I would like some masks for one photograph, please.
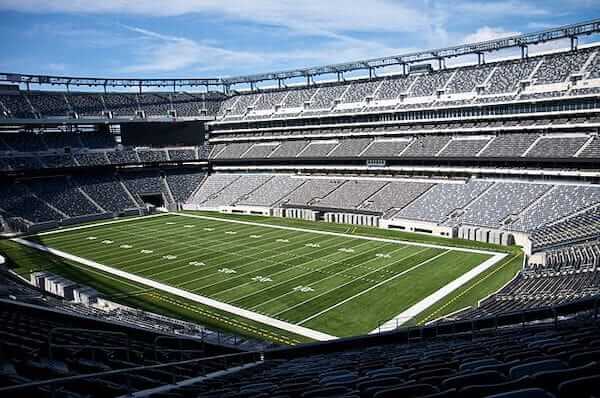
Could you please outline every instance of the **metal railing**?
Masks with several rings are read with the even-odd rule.
[[[138,390],[132,384],[133,376],[146,372],[160,370],[166,371],[170,368],[186,366],[195,366],[193,377],[205,376],[212,371],[229,369],[236,366],[273,359],[290,359],[310,355],[337,352],[350,349],[354,350],[384,344],[407,344],[432,338],[458,336],[467,334],[474,335],[481,332],[493,331],[506,327],[525,327],[531,325],[538,325],[543,321],[546,328],[549,321],[556,328],[562,320],[569,320],[577,316],[582,315],[597,322],[599,318],[600,308],[600,296],[548,307],[503,314],[477,319],[447,322],[421,327],[409,327],[373,335],[368,335],[278,349],[221,355],[155,365],[135,367],[60,378],[35,382],[14,386],[0,388],[0,396],[10,396],[11,392],[35,391],[41,388],[46,390],[53,396],[71,383],[101,379],[114,380],[119,376],[125,376],[126,385],[122,386],[123,394],[130,394]],[[148,385],[144,389],[154,388],[160,386],[175,386],[178,381],[189,380],[190,376],[182,375],[175,370],[168,375],[172,378],[170,384],[157,380],[155,385]]]
[[[91,350],[93,359],[95,360],[95,356],[96,350],[114,350],[125,351],[126,359],[130,361],[130,339],[128,334],[124,332],[108,331],[94,329],[70,328],[57,327],[49,331],[48,338],[48,354],[49,360],[53,360],[53,348],[73,348]],[[99,335],[118,336],[124,338],[125,345],[105,345],[83,344],[79,344],[75,343],[71,344],[65,344],[55,343],[51,340],[58,332],[64,332],[87,333]]]
[[[222,370],[246,364],[262,361],[264,357],[262,352],[248,352],[222,355],[167,363],[163,364],[141,366],[122,369],[71,376],[39,381],[13,386],[0,388],[0,396],[5,397],[10,397],[11,393],[34,392],[39,389],[43,389],[50,393],[50,397],[58,397],[63,387],[83,381],[98,380],[114,380],[119,376],[125,376],[126,384],[122,386],[123,394],[131,394],[140,389],[134,388],[132,381],[134,375],[139,375],[151,371],[166,371],[170,368],[194,365],[197,369],[194,377],[204,376],[209,373],[209,370],[222,369]],[[179,381],[186,380],[190,377],[180,375],[177,371],[169,372],[171,376],[171,385],[175,385]],[[146,389],[169,384],[156,379],[156,384],[147,386]]]

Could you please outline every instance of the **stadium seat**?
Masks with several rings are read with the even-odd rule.
[[[545,371],[556,370],[560,370],[565,369],[565,364],[561,361],[554,359],[549,359],[540,361],[527,363],[525,364],[512,367],[509,372],[511,378],[516,379],[527,375],[531,375],[537,373]]]
[[[554,398],[554,396],[541,389],[532,388],[530,389],[524,389],[508,392],[492,395],[490,395],[486,398]]]
[[[588,398],[600,396],[600,375],[596,375],[594,376],[582,377],[563,382],[558,386],[559,396],[560,398],[575,397]]]

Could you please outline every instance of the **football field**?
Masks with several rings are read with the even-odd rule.
[[[494,265],[505,256],[501,253],[355,235],[192,214],[175,213],[132,219],[127,219],[58,230],[29,237],[25,243],[67,259],[137,283],[277,328],[317,340],[368,333],[376,330],[382,325],[400,325]]]

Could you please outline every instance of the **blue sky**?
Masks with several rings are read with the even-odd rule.
[[[483,40],[600,17],[600,0],[499,1],[371,0],[168,0],[65,0],[47,1],[25,0],[0,0],[0,71],[43,74],[113,77],[209,77],[238,75],[349,61],[365,58],[399,54],[410,51]]]

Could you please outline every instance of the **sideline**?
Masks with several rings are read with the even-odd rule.
[[[241,224],[280,229],[325,235],[344,237],[354,239],[366,240],[407,245],[414,246],[434,248],[463,252],[491,255],[497,255],[499,252],[484,250],[457,247],[423,243],[375,237],[371,237],[359,235],[354,235],[327,231],[323,231],[305,228],[292,227],[277,225],[265,224],[254,222],[235,220],[217,217],[203,216],[194,214],[180,213],[170,213],[173,215],[185,217],[195,218]]]
[[[489,269],[505,258],[508,254],[497,254],[469,271],[463,274],[454,280],[418,302],[409,308],[370,332],[369,334],[373,334],[393,329],[402,325],[437,302]]]
[[[62,228],[50,231],[33,234],[31,235],[35,236],[36,235],[43,236],[62,233],[65,232],[73,231],[91,228],[119,223],[121,223],[143,219],[158,217],[168,215],[171,213],[159,213],[157,214],[148,215],[142,216],[130,217],[121,219],[102,222],[89,224],[78,226],[66,228]]]
[[[205,305],[224,311],[258,322],[319,341],[323,341],[336,339],[337,337],[323,333],[276,319],[254,312],[240,308],[180,289],[114,268],[89,260],[55,249],[20,238],[10,239],[17,243],[73,261],[141,284]]]

